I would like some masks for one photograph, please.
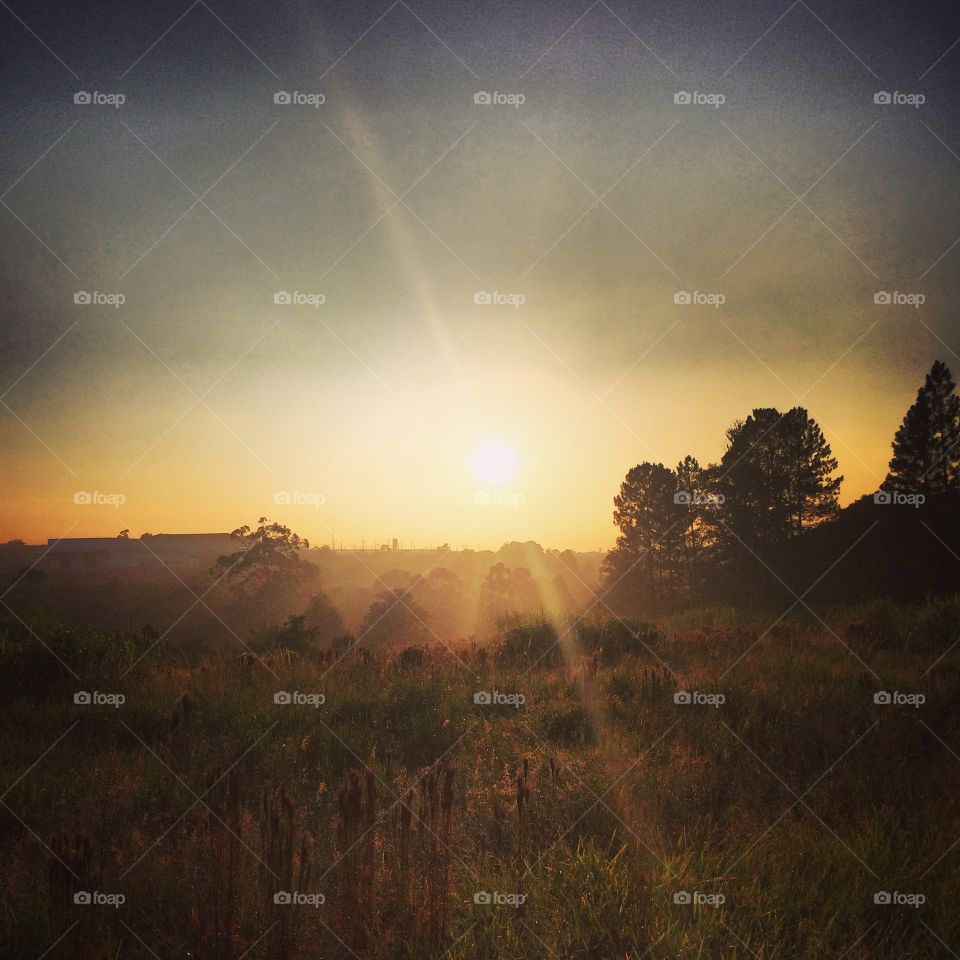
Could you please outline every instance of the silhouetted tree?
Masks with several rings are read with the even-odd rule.
[[[675,512],[680,520],[678,562],[682,569],[687,593],[690,599],[695,601],[699,595],[708,555],[716,539],[714,514],[718,508],[715,496],[710,490],[710,472],[702,468],[695,457],[688,455],[676,467],[676,483],[679,496],[675,497]]]
[[[836,515],[838,508],[838,491],[843,478],[832,476],[838,465],[819,426],[804,408],[796,407],[782,414],[774,408],[758,408],[745,420],[735,422],[727,431],[728,446],[711,480],[717,492],[724,497],[721,536],[732,553],[738,553],[738,542],[762,555],[766,550]]]
[[[614,522],[620,530],[615,549],[605,558],[602,570],[602,586],[608,602],[629,612],[641,604],[662,601],[671,590],[670,576],[683,529],[683,518],[676,509],[677,475],[661,463],[642,462],[628,472],[614,501]]]
[[[307,578],[316,574],[316,567],[300,558],[300,551],[309,549],[309,541],[300,537],[289,528],[277,522],[271,523],[265,517],[261,517],[255,530],[245,525],[233,531],[230,536],[243,544],[242,548],[235,553],[220,556],[210,571],[216,576],[221,576],[246,588],[258,589],[281,580],[288,582]]]
[[[955,384],[946,365],[937,360],[933,365],[895,436],[888,475],[882,486],[886,489],[933,495],[960,491],[960,399],[955,392]]]
[[[788,498],[792,536],[799,535],[804,529],[815,526],[836,516],[839,508],[838,496],[843,476],[833,476],[839,465],[819,426],[804,408],[796,407],[786,413],[778,429],[783,441],[789,483]]]

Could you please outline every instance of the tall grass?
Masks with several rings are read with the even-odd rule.
[[[960,804],[960,647],[951,651],[960,603],[947,601],[916,610],[880,605],[830,613],[821,625],[691,621],[689,625],[582,622],[557,629],[545,622],[511,624],[491,652],[472,646],[369,653],[348,645],[335,652],[208,657],[196,663],[140,634],[104,636],[37,622],[0,631],[0,682],[4,695],[0,782],[8,792],[0,809],[0,952],[7,957],[39,956],[62,936],[49,957],[143,956],[267,960],[306,958],[667,957],[800,960],[841,955],[851,960],[937,957],[960,939],[955,882]],[[126,695],[118,708],[73,703],[77,689]],[[124,894],[123,907],[74,905],[80,890]],[[923,907],[874,904],[877,891],[924,894]],[[874,703],[875,692],[924,694],[923,706]],[[326,697],[322,704],[274,702],[279,691]],[[725,698],[719,705],[674,702],[680,691]],[[275,902],[281,892],[313,896],[312,903]],[[475,702],[478,692],[518,698]],[[674,902],[684,892],[704,902]]]

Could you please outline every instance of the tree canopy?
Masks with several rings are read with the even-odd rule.
[[[300,558],[300,552],[309,549],[309,542],[295,533],[288,527],[277,522],[272,523],[265,517],[260,517],[256,529],[244,525],[231,532],[231,537],[241,542],[241,549],[233,553],[220,556],[215,563],[212,571],[214,575],[239,584],[244,589],[260,589],[278,582],[304,579],[316,573],[316,568]]]
[[[960,399],[955,392],[955,384],[947,366],[938,360],[933,365],[911,406],[906,413],[893,441],[893,455],[889,464],[889,473],[883,485],[886,490],[935,495],[960,492]]]

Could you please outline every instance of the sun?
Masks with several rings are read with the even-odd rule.
[[[497,440],[493,440],[485,443],[475,449],[471,458],[471,465],[474,476],[480,481],[493,486],[500,486],[510,481],[517,471],[519,460],[517,452],[507,444]]]

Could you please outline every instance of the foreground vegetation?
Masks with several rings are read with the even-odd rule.
[[[548,623],[508,623],[494,648],[410,648],[375,653],[347,644],[297,655],[285,649],[197,659],[151,634],[103,636],[40,622],[8,624],[0,635],[4,732],[0,746],[0,948],[8,956],[265,958],[325,957],[574,958],[935,958],[960,945],[956,900],[960,782],[960,653],[960,601],[944,601],[916,611],[881,603],[760,627],[725,611],[703,611],[661,624],[582,623],[559,634]],[[125,898],[120,905],[73,902],[83,892]],[[121,695],[124,702],[75,703],[82,692]]]

